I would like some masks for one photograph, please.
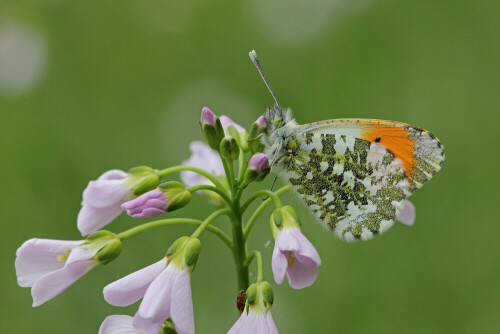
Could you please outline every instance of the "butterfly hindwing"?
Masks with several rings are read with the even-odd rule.
[[[282,169],[282,176],[289,181],[314,214],[339,237],[347,240],[362,239],[370,239],[374,234],[381,233],[390,228],[403,207],[405,199],[440,169],[444,156],[441,144],[429,133],[402,123],[371,120],[333,120],[299,126],[284,144],[284,148],[276,165]]]

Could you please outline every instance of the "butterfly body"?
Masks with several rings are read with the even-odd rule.
[[[264,76],[255,52],[251,52],[250,57],[257,67],[277,103],[267,110],[264,115],[269,133],[262,140],[273,171],[291,184],[294,190],[324,226],[340,238],[350,241],[358,239],[367,240],[391,227],[405,205],[406,198],[427,181],[440,169],[444,160],[444,148],[436,137],[427,131],[401,122],[367,119],[335,119],[300,125],[293,118],[291,111],[282,109]]]

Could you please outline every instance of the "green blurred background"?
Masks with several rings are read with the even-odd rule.
[[[34,1],[0,0],[0,218],[1,224],[0,333],[96,333],[103,319],[110,314],[135,314],[138,304],[122,309],[110,306],[102,299],[102,288],[110,282],[159,259],[174,239],[193,230],[188,227],[161,228],[126,240],[122,255],[109,265],[94,270],[61,295],[38,308],[32,308],[30,291],[17,286],[14,267],[15,251],[28,238],[80,239],[76,226],[82,191],[89,181],[109,169],[148,165],[159,169],[188,159],[188,142],[201,138],[198,123],[201,108],[206,105],[248,127],[273,101],[247,55],[254,48],[281,103],[292,108],[299,123],[344,117],[377,118],[404,121],[435,133],[445,146],[447,157],[441,172],[411,199],[418,211],[414,227],[398,224],[387,233],[371,241],[348,244],[325,232],[296,198],[289,194],[283,199],[298,208],[304,232],[317,248],[324,262],[315,285],[297,292],[286,284],[275,286],[274,318],[281,333],[500,333],[500,287],[498,196],[499,136],[500,72],[500,2],[491,0],[435,1],[391,0],[302,1],[298,0],[202,0],[96,1],[42,0]],[[225,333],[239,316],[234,305],[237,291],[232,255],[214,236],[202,235],[203,251],[192,279],[197,333]],[[266,279],[271,280],[268,210],[255,227],[249,247],[263,249]],[[202,218],[211,212],[211,206],[198,196],[189,206],[171,215]],[[107,227],[117,233],[139,222],[123,215]],[[269,187],[270,179],[260,186]]]

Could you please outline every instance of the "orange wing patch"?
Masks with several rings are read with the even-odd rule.
[[[414,141],[409,136],[409,131],[405,127],[386,124],[370,124],[362,134],[362,139],[371,142],[376,142],[383,146],[394,155],[394,156],[402,161],[405,172],[405,177],[409,178],[413,171],[415,161],[414,152],[415,154]]]

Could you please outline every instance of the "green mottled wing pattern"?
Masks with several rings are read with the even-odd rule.
[[[284,145],[285,154],[279,157],[276,165],[281,169],[281,175],[288,181],[313,213],[331,230],[339,237],[349,241],[357,239],[368,240],[375,234],[381,233],[390,228],[403,207],[405,199],[411,192],[409,182],[405,177],[403,163],[381,145],[350,136],[315,132],[304,132],[291,135]]]

